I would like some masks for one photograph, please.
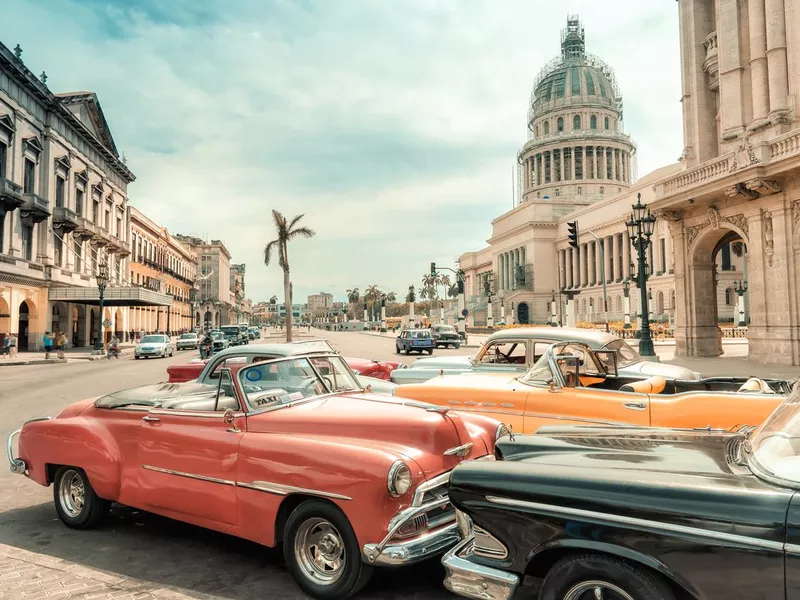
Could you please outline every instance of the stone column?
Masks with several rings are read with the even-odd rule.
[[[595,282],[597,284],[602,284],[602,263],[601,259],[600,242],[596,240],[593,244],[594,252]]]
[[[576,324],[575,313],[575,301],[570,295],[567,299],[566,304],[566,326],[574,328]]]
[[[577,178],[576,173],[576,160],[578,148],[574,145],[571,150],[571,164],[572,176],[571,178],[574,182]]]
[[[615,252],[614,243],[615,239],[613,235],[605,238],[604,244],[605,260],[605,273],[607,283],[612,277],[612,268],[614,252]]]
[[[565,160],[564,149],[563,147],[559,149],[560,159],[560,177],[562,182],[565,181],[565,171],[566,173]]]
[[[578,247],[573,250],[573,257],[574,261],[573,265],[574,281],[574,287],[579,287],[582,282],[582,270],[581,261],[582,259],[581,246],[579,243]]]
[[[786,28],[784,0],[765,0],[767,61],[768,67],[770,119],[786,115],[785,114],[788,109],[788,96],[789,92],[788,79]]]
[[[632,248],[629,234],[628,234],[626,230],[623,234],[623,278],[629,278],[631,275],[631,271],[630,267],[631,261],[631,252]]]
[[[589,270],[589,244],[585,242],[582,246],[582,278],[582,283],[587,285],[590,283]]]
[[[588,177],[587,172],[588,171],[587,166],[587,150],[585,145],[581,147],[582,157],[582,179],[587,181]]]

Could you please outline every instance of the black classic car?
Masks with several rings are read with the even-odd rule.
[[[649,429],[639,428],[551,427],[536,435],[506,437],[496,443],[496,461],[463,463],[450,475],[450,498],[456,508],[464,540],[444,557],[447,589],[471,598],[505,600],[515,596],[545,600],[702,600],[799,599],[800,593],[800,393],[796,384],[793,392],[759,428],[743,427],[736,431]]]

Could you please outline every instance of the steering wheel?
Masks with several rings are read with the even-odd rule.
[[[310,378],[298,387],[298,391],[305,395],[310,392],[314,395],[318,395],[321,393],[317,387],[319,383],[315,378]]]

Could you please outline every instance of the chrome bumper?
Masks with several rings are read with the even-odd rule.
[[[21,433],[22,428],[14,431],[7,437],[7,454],[10,466],[11,473],[21,474],[25,474],[27,470],[27,465],[22,459],[13,457],[13,439]],[[26,424],[38,421],[50,420],[52,417],[41,417],[39,418],[31,419],[23,423],[23,428]]]
[[[473,538],[468,538],[449,551],[441,560],[446,572],[444,586],[449,590],[459,595],[478,600],[510,600],[514,595],[520,583],[520,578],[515,574],[474,563],[468,559],[472,552]]]
[[[379,544],[367,544],[363,547],[362,552],[365,562],[379,566],[403,566],[424,560],[442,553],[459,541],[461,537],[456,522],[447,526],[406,541],[389,544],[383,542]]]

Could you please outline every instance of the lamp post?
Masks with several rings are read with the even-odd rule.
[[[652,307],[653,296],[652,293],[652,289],[648,289],[648,308],[649,312],[648,315],[650,322],[654,321],[654,315]]]
[[[557,324],[556,299],[555,295],[555,291],[553,288],[551,299],[551,326],[555,327]]]
[[[101,354],[104,346],[103,323],[104,301],[104,293],[109,280],[108,271],[105,261],[104,261],[99,264],[96,279],[99,295],[98,333],[95,343],[95,349],[96,353]]]
[[[386,294],[382,292],[381,297],[381,314],[380,312],[381,320],[381,330],[386,330],[386,307],[385,309],[386,301]]]
[[[640,355],[650,357],[656,356],[651,335],[648,302],[648,292],[646,283],[648,275],[647,270],[646,251],[651,241],[656,219],[641,201],[641,194],[637,195],[637,204],[632,206],[632,212],[626,224],[631,242],[638,254],[638,285],[641,297],[641,315],[642,323],[640,337],[639,351]]]
[[[734,290],[737,294],[737,306],[738,320],[737,327],[746,327],[745,314],[745,306],[744,295],[748,288],[748,284],[746,280],[734,281]]]
[[[630,279],[625,279],[622,286],[623,290],[624,298],[624,322],[623,329],[631,329],[630,306]]]

